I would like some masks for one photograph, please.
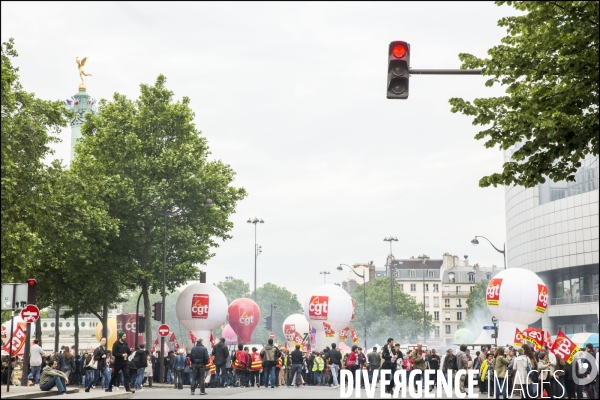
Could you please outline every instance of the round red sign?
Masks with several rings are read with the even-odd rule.
[[[276,338],[275,337],[275,333],[274,332],[270,332],[269,337],[272,339]]]
[[[158,332],[159,336],[163,337],[167,337],[169,335],[170,331],[170,329],[168,325],[167,324],[163,324],[158,327]]]
[[[36,305],[30,304],[29,304],[24,308],[22,309],[20,315],[24,322],[28,323],[32,323],[38,320],[40,313],[39,309]]]

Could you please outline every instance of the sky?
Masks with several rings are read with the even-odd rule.
[[[337,272],[337,265],[371,262],[383,268],[390,247],[383,237],[394,236],[393,253],[397,259],[425,254],[436,260],[447,252],[483,266],[503,265],[503,257],[484,241],[475,248],[470,242],[475,235],[483,235],[501,248],[505,239],[504,188],[479,188],[479,178],[502,169],[502,152],[473,138],[482,127],[473,126],[471,117],[451,113],[448,99],[458,96],[467,100],[503,95],[503,87],[485,88],[485,76],[411,76],[409,100],[386,100],[387,54],[390,41],[403,40],[411,44],[411,68],[460,68],[459,52],[482,57],[506,35],[506,29],[496,26],[499,18],[518,14],[514,9],[489,2],[213,2],[1,2],[1,42],[14,38],[19,57],[15,60],[24,89],[50,101],[74,96],[80,83],[75,58],[89,57],[85,67],[87,91],[92,97],[110,100],[115,92],[137,99],[140,83],[153,84],[159,74],[164,74],[177,100],[189,96],[197,127],[208,140],[213,158],[231,165],[236,174],[234,186],[246,188],[248,194],[231,217],[233,238],[220,244],[206,266],[208,282],[215,283],[231,276],[254,282],[254,226],[246,222],[250,216],[265,219],[257,228],[257,240],[263,251],[257,260],[258,286],[270,281],[297,294],[301,303],[326,277],[328,283],[339,283],[349,277],[349,271]],[[69,161],[70,129],[63,130],[54,157]]]

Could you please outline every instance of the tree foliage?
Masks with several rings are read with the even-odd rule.
[[[466,326],[472,323],[490,320],[492,316],[487,306],[486,299],[486,293],[489,280],[483,279],[478,283],[477,283],[471,292],[466,302],[467,305],[466,316],[465,320],[462,325]]]
[[[230,304],[233,300],[241,298],[250,298],[250,287],[249,283],[245,282],[242,279],[230,278],[224,281],[218,282],[216,285],[224,294],[227,300],[227,303]]]
[[[285,337],[283,333],[283,323],[288,316],[297,313],[302,313],[302,307],[296,295],[292,293],[284,287],[278,286],[272,283],[266,283],[257,289],[257,300],[261,313],[261,320],[259,324],[255,329],[253,337],[257,343],[266,344],[269,337],[270,330],[265,329],[265,320],[264,318],[271,315],[271,304],[275,303],[277,307],[273,309],[272,320],[272,330],[275,334],[275,341],[281,344],[285,342]]]
[[[423,304],[418,302],[409,295],[401,291],[399,285],[394,282],[393,288],[394,318],[394,326],[391,332],[390,315],[390,278],[377,278],[373,281],[369,282],[366,288],[366,312],[367,340],[385,343],[390,334],[398,342],[413,342],[423,337]],[[364,330],[363,289],[362,285],[357,285],[351,294],[355,304],[356,312],[352,325],[361,342],[363,342]],[[433,329],[432,316],[427,314],[425,324],[428,333]]]
[[[508,35],[501,40],[502,44],[489,49],[489,58],[479,58],[469,54],[458,54],[464,68],[483,68],[483,75],[491,76],[485,85],[490,87],[499,83],[506,87],[506,96],[474,99],[473,103],[459,98],[451,98],[452,111],[475,117],[472,124],[487,127],[474,137],[479,140],[486,138],[485,146],[489,148],[499,145],[504,151],[517,144],[511,160],[504,163],[502,172],[483,177],[478,184],[482,187],[513,184],[529,187],[545,182],[546,176],[555,181],[565,180],[572,181],[583,159],[589,154],[598,155],[599,119],[598,111],[599,97],[599,1],[496,1],[497,5],[509,5],[526,14],[501,19],[497,25],[507,28]]]
[[[119,220],[119,239],[109,242],[109,254],[126,257],[118,266],[121,272],[120,281],[127,284],[141,286],[143,294],[145,315],[150,315],[149,294],[162,291],[164,246],[166,229],[166,288],[170,291],[190,280],[199,279],[199,267],[215,254],[210,252],[210,247],[218,247],[217,238],[225,240],[231,237],[228,233],[233,225],[227,218],[235,211],[235,205],[247,195],[244,189],[231,186],[235,174],[229,166],[219,161],[208,161],[210,154],[207,143],[193,123],[194,114],[189,106],[189,97],[174,103],[173,93],[166,88],[166,78],[160,74],[154,85],[141,84],[141,96],[135,102],[116,92],[111,102],[101,101],[97,115],[88,114],[81,130],[83,138],[76,147],[76,157],[71,167],[84,182],[96,183],[102,182],[104,189],[99,195],[108,206],[110,216]],[[213,201],[214,207],[205,207],[204,202],[209,198]],[[145,326],[150,331],[150,318]],[[165,219],[164,212],[173,213]]]

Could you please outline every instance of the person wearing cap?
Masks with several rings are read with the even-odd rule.
[[[113,385],[118,378],[119,380],[119,372],[123,371],[124,385],[127,392],[135,393],[135,390],[130,389],[129,381],[130,381],[129,377],[128,356],[132,353],[126,342],[126,334],[122,331],[118,333],[117,338],[112,347],[112,354],[114,357],[114,371],[107,392],[112,392]]]
[[[133,361],[137,368],[137,374],[135,382],[135,389],[139,390],[143,390],[142,384],[145,370],[148,365],[147,360],[149,353],[145,349],[145,344],[143,343],[139,345],[139,349],[135,353]]]

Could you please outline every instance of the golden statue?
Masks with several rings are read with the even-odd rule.
[[[76,56],[76,61],[78,65],[79,75],[80,75],[81,83],[78,88],[81,89],[85,90],[86,88],[84,81],[83,76],[93,76],[90,74],[86,74],[83,69],[84,66],[87,60],[87,57],[85,57],[81,60],[79,60]]]

